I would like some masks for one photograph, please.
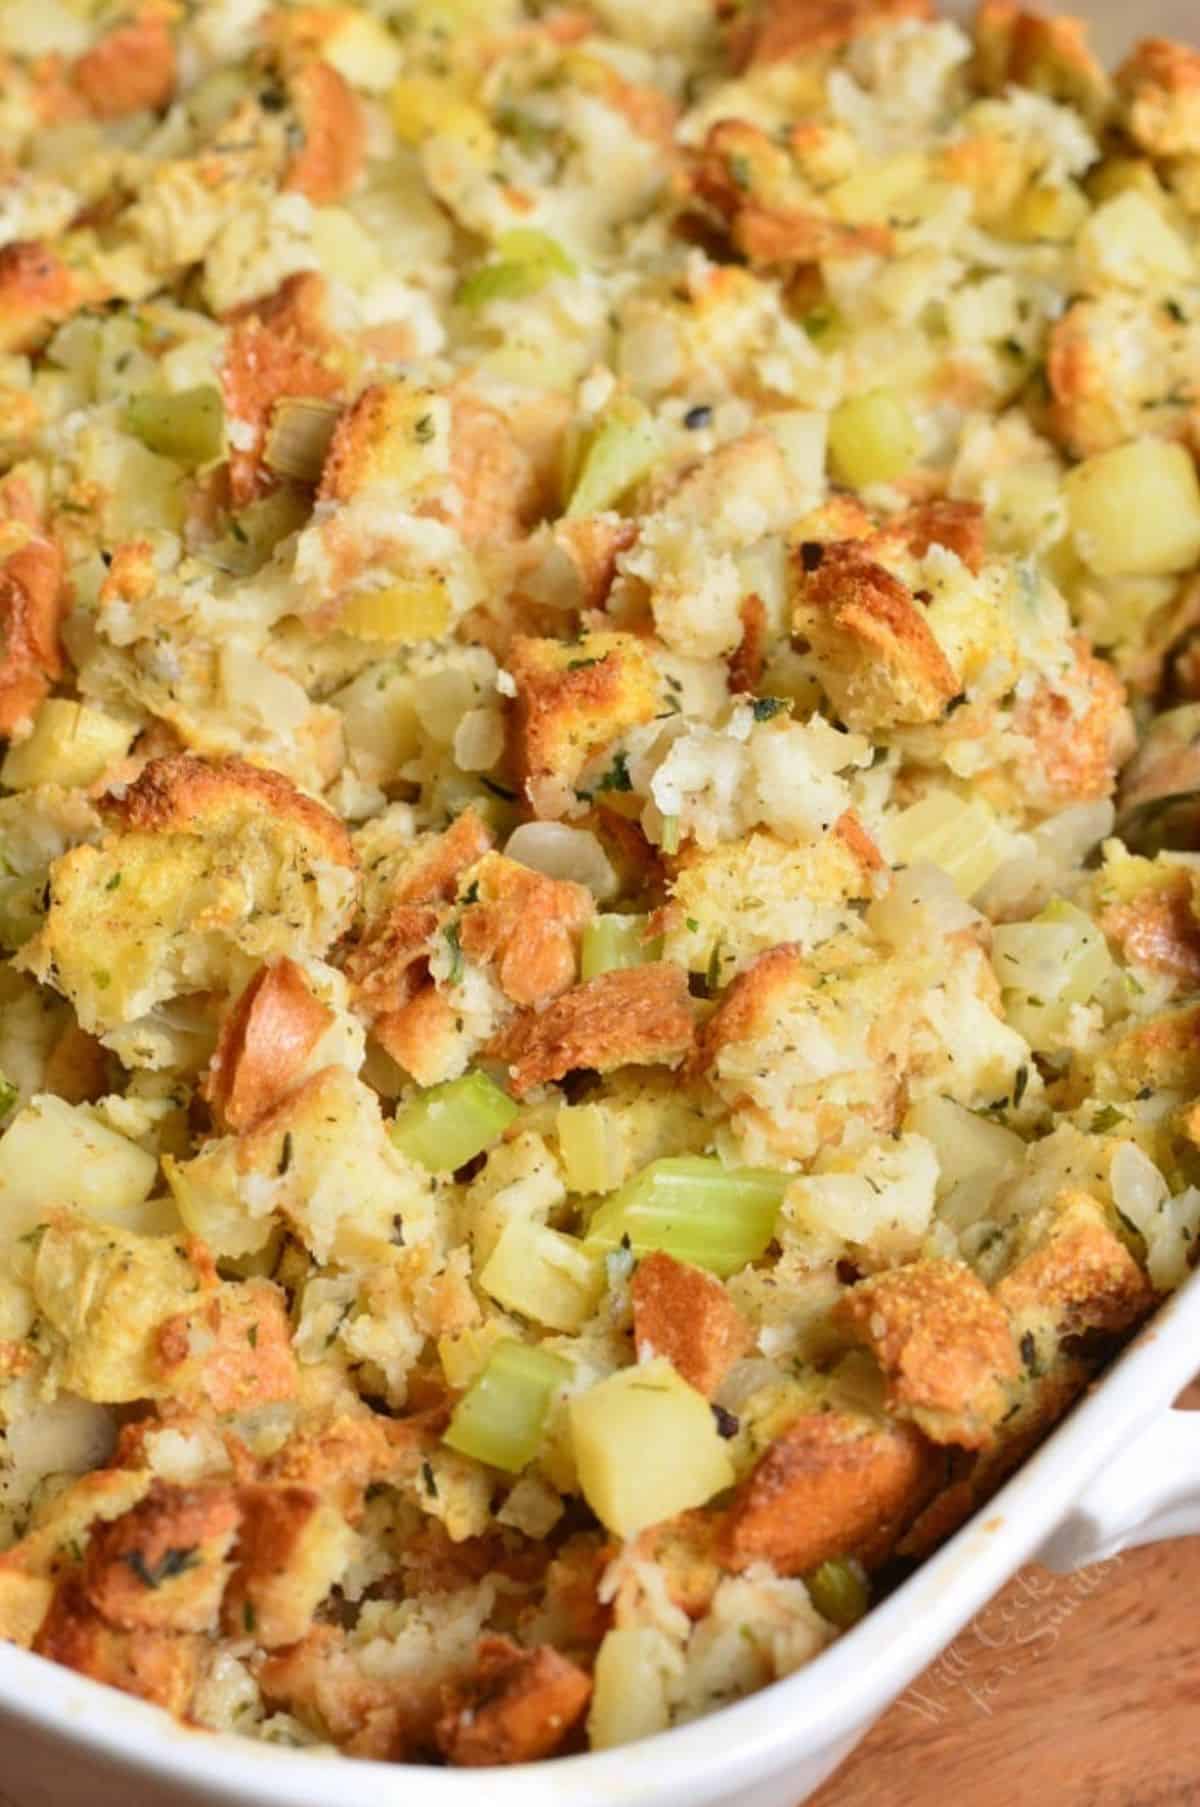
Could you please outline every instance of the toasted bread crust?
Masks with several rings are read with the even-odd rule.
[[[341,376],[329,354],[331,339],[325,315],[326,285],[323,277],[313,272],[301,272],[288,278],[274,295],[239,313],[232,325],[221,373],[221,384],[226,413],[239,424],[241,444],[229,446],[229,478],[231,501],[239,507],[272,486],[276,479],[262,461],[273,407],[285,397],[335,398],[340,392]]]
[[[31,720],[64,668],[58,635],[64,611],[63,557],[54,541],[36,534],[0,563],[0,736],[10,736]]]
[[[322,1035],[333,1021],[333,1013],[313,995],[300,968],[287,957],[263,967],[239,998],[224,1023],[201,1089],[221,1125],[236,1132],[249,1127],[287,1094]]]
[[[243,1411],[295,1397],[299,1384],[284,1294],[269,1280],[254,1279],[221,1287],[218,1293],[193,1311],[166,1319],[156,1335],[158,1358],[165,1377],[175,1391],[198,1397],[208,1409],[218,1412]],[[193,1357],[194,1341],[203,1353]]]
[[[1158,37],[1139,41],[1117,72],[1116,79],[1126,130],[1139,146],[1155,156],[1192,156],[1200,154],[1200,49]]]
[[[815,569],[807,569],[801,556],[795,560],[798,582],[794,628],[811,641],[822,662],[823,679],[850,725],[936,722],[959,689],[959,680],[932,632],[921,608],[906,584],[875,561],[857,540],[826,545]]]
[[[585,1712],[592,1689],[589,1675],[549,1645],[523,1650],[506,1637],[491,1635],[479,1640],[473,1673],[447,1688],[442,1715],[436,1726],[437,1745],[450,1764],[473,1767],[533,1761],[548,1757],[560,1748]]]
[[[303,793],[281,773],[234,758],[205,761],[187,753],[152,760],[121,797],[109,792],[98,805],[106,821],[119,831],[152,834],[203,832],[205,818],[232,805],[292,819],[320,844],[325,858],[354,871],[357,863],[347,826],[322,804]]]
[[[1056,1203],[1054,1216],[1026,1254],[1022,1255],[994,1289],[997,1302],[1014,1319],[1027,1314],[1048,1318],[1061,1336],[1088,1331],[1117,1332],[1130,1329],[1154,1304],[1154,1290],[1131,1253],[1107,1223],[1101,1206],[1085,1192],[1066,1192]]]
[[[907,510],[872,537],[871,547],[885,548],[898,543],[916,558],[923,558],[932,546],[941,546],[952,552],[977,576],[982,567],[985,550],[985,526],[983,505],[977,502],[935,498]]]
[[[194,1634],[178,1634],[141,1626],[132,1631],[114,1628],[91,1606],[80,1580],[71,1575],[58,1584],[49,1609],[33,1643],[34,1652],[89,1677],[161,1707],[176,1717],[186,1717],[198,1679],[202,1639]]]
[[[1109,664],[1096,656],[1081,635],[1074,642],[1078,659],[1070,678],[1084,699],[1081,711],[1058,689],[1045,684],[1014,712],[1013,728],[1034,742],[1034,752],[1022,763],[1022,771],[1040,803],[1059,807],[1109,796],[1115,788],[1118,768],[1133,746],[1133,729],[1123,683]]]
[[[339,201],[356,183],[365,161],[366,139],[365,115],[357,96],[337,70],[324,61],[314,60],[301,65],[290,77],[289,88],[305,140],[290,162],[282,186],[302,193],[317,206]]]
[[[626,729],[652,720],[660,700],[657,678],[640,642],[630,634],[606,633],[590,637],[574,650],[559,641],[517,636],[509,654],[509,669],[516,686],[513,725],[515,761],[520,778],[531,794],[539,779],[554,778],[570,784],[588,761]]]
[[[97,1524],[92,1530],[85,1559],[83,1581],[88,1601],[111,1625],[130,1630],[144,1628],[185,1632],[205,1632],[215,1629],[229,1566],[225,1560],[237,1533],[241,1517],[234,1490],[227,1485],[179,1487],[156,1481],[143,1499],[121,1517]]]
[[[975,79],[987,92],[999,92],[1012,83],[1075,105],[1093,123],[1099,122],[1108,110],[1112,92],[1108,76],[1090,48],[1086,21],[1067,15],[1044,16],[1023,11],[1017,0],[982,0],[975,15]]]
[[[736,68],[765,66],[805,56],[835,51],[864,33],[908,20],[926,20],[934,16],[930,0],[763,0],[757,7],[735,13],[736,22],[730,36],[730,54]]]
[[[497,979],[506,996],[519,1005],[542,1005],[567,990],[577,976],[579,937],[595,911],[592,897],[585,887],[568,880],[555,880],[496,853],[488,853],[474,869],[473,883],[479,898],[464,909],[458,925],[462,950],[473,959],[495,963]]]
[[[1191,988],[1200,987],[1200,919],[1196,915],[1193,881],[1190,872],[1178,871],[1166,885],[1149,887],[1124,903],[1111,905],[1098,920],[1106,935],[1118,944],[1126,960],[1175,977]]]
[[[891,229],[876,225],[850,225],[826,213],[799,180],[787,153],[757,126],[740,119],[722,119],[710,127],[701,148],[690,158],[689,181],[694,197],[723,221],[733,244],[754,267],[813,263],[822,259],[869,253],[885,254],[892,246]]]
[[[852,1556],[871,1568],[884,1560],[932,1490],[940,1466],[927,1441],[909,1425],[869,1421],[838,1410],[801,1415],[774,1441],[736,1494],[724,1524],[720,1544],[723,1561],[736,1570],[767,1560],[782,1574],[804,1573],[830,1558]]]
[[[741,604],[742,638],[728,660],[730,692],[754,694],[761,683],[764,670],[767,640],[767,617],[765,607],[760,597],[751,593]]]
[[[540,1012],[523,1011],[494,1038],[487,1051],[494,1058],[508,1064],[512,1092],[519,1098],[534,1086],[580,1068],[605,1072],[624,1065],[675,1064],[690,1053],[695,1037],[686,976],[681,968],[665,962],[605,973],[565,993]]]
[[[746,1351],[752,1339],[749,1328],[718,1279],[659,1250],[640,1260],[631,1285],[635,1344],[640,1362],[664,1355],[688,1383],[709,1397],[715,1391],[731,1364]]]
[[[73,83],[92,116],[102,120],[116,119],[144,110],[161,111],[172,101],[176,82],[176,59],[164,7],[147,3],[131,22],[115,27],[75,62],[72,72]]]
[[[923,1260],[879,1274],[855,1285],[835,1306],[833,1322],[872,1349],[886,1378],[888,1408],[899,1416],[912,1418],[931,1440],[971,1448],[986,1447],[1011,1401],[1011,1388],[1022,1371],[1005,1312],[965,1263]]]

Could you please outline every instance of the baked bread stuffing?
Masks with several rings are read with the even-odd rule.
[[[0,1635],[199,1726],[392,1761],[494,1766],[625,1744],[713,1710],[810,1662],[987,1498],[1195,1262],[1200,1197],[1200,51],[1151,38],[1109,76],[1077,23],[986,0],[966,28],[919,0],[387,0],[315,6],[267,0],[12,0],[0,9],[0,1563]]]

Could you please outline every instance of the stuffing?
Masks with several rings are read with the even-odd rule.
[[[960,678],[939,644],[920,603],[907,586],[865,552],[860,541],[829,544],[803,542],[796,555],[797,590],[793,620],[794,631],[810,641],[826,688],[848,726],[861,729],[937,721],[961,690]]]
[[[1137,44],[1115,74],[1123,124],[1134,142],[1154,157],[1200,156],[1200,54],[1193,48],[1162,38],[1145,38]]]
[[[342,377],[330,353],[334,344],[326,319],[326,284],[317,273],[306,271],[288,277],[276,294],[241,311],[231,324],[221,375],[221,388],[229,429],[229,479],[231,499],[240,505],[252,501],[273,479],[264,459],[267,436],[275,410],[284,398],[331,399],[339,393]]]
[[[33,1644],[35,1652],[91,1678],[141,1698],[179,1717],[186,1717],[199,1677],[203,1640],[196,1634],[139,1627],[131,1631],[112,1626],[90,1603],[78,1578],[68,1576],[59,1583]]]
[[[713,1395],[731,1364],[746,1352],[750,1339],[750,1329],[718,1280],[660,1250],[640,1261],[630,1287],[635,1343],[639,1362],[665,1356],[684,1380],[708,1396]]]
[[[1013,1261],[995,1288],[995,1298],[1021,1332],[1032,1330],[1039,1341],[1049,1329],[1056,1338],[1090,1330],[1112,1332],[1127,1330],[1145,1315],[1153,1301],[1153,1291],[1138,1264],[1109,1222],[1102,1207],[1085,1192],[1069,1192],[1022,1223]]]
[[[693,1048],[694,1028],[684,970],[666,962],[607,972],[564,993],[540,1012],[523,1011],[494,1038],[488,1053],[507,1067],[512,1090],[518,1098],[536,1085],[582,1068],[603,1072],[629,1065],[678,1064]]]
[[[53,247],[36,240],[16,240],[0,248],[0,350],[6,354],[37,350],[50,336],[56,327],[89,303],[103,300],[103,291],[72,267]]]
[[[237,983],[249,959],[287,951],[318,955],[349,925],[357,890],[357,873],[349,838],[337,818],[280,776],[233,760],[209,763],[184,756],[151,762],[128,791],[102,800],[102,812],[110,832],[99,847],[81,846],[57,861],[52,871],[50,909],[43,929],[23,954],[27,968],[71,996],[85,1028],[98,1033],[147,1014],[165,998]]]
[[[253,1629],[255,1640],[267,1650],[295,1644],[309,1631],[314,1612],[347,1568],[358,1540],[340,1513],[311,1490],[291,1485],[260,1485],[239,1488],[236,1498],[239,1517],[234,1569],[224,1596],[226,1623],[240,1630]]]
[[[74,62],[69,78],[91,115],[102,120],[117,119],[146,110],[164,111],[174,95],[176,80],[175,50],[169,27],[169,14],[166,8],[152,3],[142,6],[129,22],[117,25]]]
[[[1004,1310],[967,1266],[939,1261],[919,1261],[863,1281],[849,1291],[835,1308],[834,1322],[864,1343],[877,1358],[886,1380],[889,1410],[914,1421],[930,1440],[970,1448],[986,1446],[1009,1406],[1011,1386],[1021,1371]]]
[[[876,1422],[846,1412],[832,1410],[798,1416],[770,1446],[735,1495],[721,1529],[721,1548],[727,1562],[736,1570],[764,1560],[783,1575],[806,1573],[829,1559],[854,1557],[870,1569],[886,1559],[935,1486],[940,1462],[925,1440],[909,1426]]]
[[[65,605],[63,558],[53,540],[33,533],[4,553],[0,562],[0,628],[3,634],[3,653],[0,657],[0,735],[12,737],[28,730],[39,707],[63,669],[59,634]]]
[[[236,1001],[225,1020],[201,1090],[220,1125],[237,1133],[250,1127],[278,1103],[294,1085],[319,1041],[334,1020],[332,1011],[312,993],[296,963],[286,958],[264,966]]]
[[[48,1225],[39,1238],[32,1285],[39,1309],[65,1345],[59,1366],[61,1385],[87,1398],[110,1404],[160,1396],[171,1390],[160,1355],[159,1330],[170,1317],[189,1310],[204,1287],[204,1271],[193,1263],[185,1248],[169,1237],[147,1236],[65,1217]]]
[[[1084,22],[1065,15],[1046,17],[1023,11],[1016,0],[982,0],[976,19],[976,77],[985,90],[998,93],[1012,83],[1071,105],[1091,124],[1102,122],[1111,105],[1111,83],[1090,47]]]
[[[563,1743],[586,1709],[592,1686],[587,1674],[548,1645],[525,1651],[505,1637],[491,1636],[480,1641],[472,1675],[449,1687],[445,1707],[436,1729],[438,1745],[450,1762],[473,1767],[533,1761],[551,1755]]]
[[[473,960],[495,964],[497,981],[505,996],[518,1005],[541,1006],[568,989],[576,977],[580,936],[595,912],[591,892],[573,881],[549,878],[502,855],[489,852],[470,872],[466,900],[457,924],[462,951]]]
[[[887,0],[881,5],[872,0],[760,0],[754,6],[733,10],[731,56],[736,66],[756,67],[789,61],[793,58],[837,51],[863,33],[883,30],[907,20],[921,21],[931,17],[927,0]]]
[[[556,640],[515,639],[507,660],[516,691],[512,723],[514,762],[528,796],[539,814],[562,814],[583,767],[608,748],[628,729],[652,720],[660,705],[660,682],[644,644],[632,635],[600,632],[584,635],[576,646]]]
[[[209,1632],[216,1629],[221,1601],[231,1569],[229,1557],[240,1527],[240,1511],[234,1490],[228,1486],[172,1487],[156,1481],[138,1504],[124,1514],[94,1527],[88,1540],[82,1582],[88,1602],[111,1626],[133,1631]]]
[[[1200,52],[1150,38],[1109,78],[1077,21],[985,0],[969,27],[911,0],[595,0],[591,8],[243,0],[25,0],[0,12],[0,781],[0,1633],[196,1726],[382,1761],[489,1768],[616,1746],[686,1723],[795,1671],[986,1502],[1193,1265],[1200,1238],[1200,881],[1193,853],[1200,682]]]
[[[317,1073],[241,1135],[211,1141],[189,1161],[167,1160],[166,1173],[184,1219],[221,1256],[244,1254],[263,1248],[271,1237],[274,1213],[279,1211],[323,1260],[334,1249],[350,1254],[357,1247],[369,1248],[372,1237],[386,1244],[402,1219],[414,1241],[428,1225],[430,1203],[426,1185],[401,1157],[388,1138],[375,1094],[341,1067],[331,1066]]]

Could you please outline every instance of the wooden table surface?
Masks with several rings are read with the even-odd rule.
[[[1200,1802],[1200,1541],[1199,1537],[1139,1549],[1067,1577],[1030,1566],[970,1624],[955,1643],[903,1697],[812,1802],[812,1807],[1181,1807]],[[1195,1383],[1179,1403],[1200,1409],[1200,1383]]]

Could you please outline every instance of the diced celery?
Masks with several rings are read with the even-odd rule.
[[[609,1192],[620,1182],[622,1154],[612,1117],[603,1104],[583,1104],[576,1106],[560,1105],[556,1120],[560,1154],[568,1187],[573,1192],[586,1194]]]
[[[564,1331],[577,1331],[594,1311],[604,1284],[604,1269],[598,1253],[573,1237],[531,1221],[514,1217],[505,1226],[479,1276],[479,1284],[503,1306],[547,1327]]]
[[[585,449],[566,510],[567,516],[583,516],[609,509],[653,468],[659,453],[658,435],[651,417],[641,403],[631,399],[616,402],[592,435]]]
[[[520,299],[537,292],[556,276],[575,276],[578,267],[559,243],[535,229],[515,229],[500,236],[496,246],[497,258],[477,270],[460,285],[456,298],[459,305],[475,309],[497,299]]]
[[[459,1453],[512,1473],[524,1468],[537,1452],[553,1396],[571,1376],[571,1364],[555,1354],[508,1338],[496,1344],[485,1368],[455,1408],[443,1441]]]
[[[343,606],[338,623],[340,630],[361,640],[412,643],[439,637],[450,623],[450,597],[441,579],[399,581],[381,588],[355,592]]]
[[[992,963],[1002,988],[1047,1003],[1086,1003],[1115,970],[1103,933],[1086,913],[1063,899],[1054,900],[1030,922],[997,925],[992,934]]]
[[[644,915],[601,914],[595,918],[584,928],[581,945],[581,977],[586,980],[608,971],[638,966],[655,959],[655,942],[643,940],[647,919]]]
[[[502,1135],[518,1114],[518,1105],[481,1072],[475,1072],[430,1088],[397,1112],[389,1131],[394,1144],[403,1155],[433,1172],[453,1172],[490,1147]]]
[[[813,1606],[824,1619],[846,1630],[864,1616],[869,1606],[869,1590],[865,1573],[860,1564],[852,1559],[837,1558],[826,1561],[804,1578]]]
[[[622,1538],[632,1537],[645,1527],[705,1502],[734,1482],[734,1469],[707,1400],[680,1377],[670,1363],[661,1358],[616,1372],[569,1401],[572,1446],[580,1487],[589,1505],[607,1528]]]
[[[887,838],[894,864],[911,866],[927,861],[946,872],[963,898],[973,896],[1008,856],[1009,842],[990,808],[980,799],[967,802],[949,792],[935,792],[903,810],[887,824]]]
[[[681,1260],[724,1277],[761,1257],[772,1239],[780,1205],[791,1176],[758,1168],[726,1168],[714,1157],[689,1155],[655,1160],[597,1208],[588,1228],[587,1244],[608,1253],[626,1243],[639,1256],[661,1249]]]
[[[911,467],[920,450],[920,437],[908,406],[900,395],[888,389],[879,389],[863,395],[850,397],[839,404],[830,417],[828,439],[830,457],[836,474],[842,481],[854,487],[890,481]]]
[[[222,457],[224,449],[224,417],[220,391],[213,385],[206,384],[174,393],[143,392],[130,398],[124,413],[124,425],[152,452],[189,466],[201,466]]]
[[[264,449],[264,461],[270,469],[280,475],[315,484],[320,477],[340,412],[336,404],[320,398],[300,397],[284,397],[273,409]]]

